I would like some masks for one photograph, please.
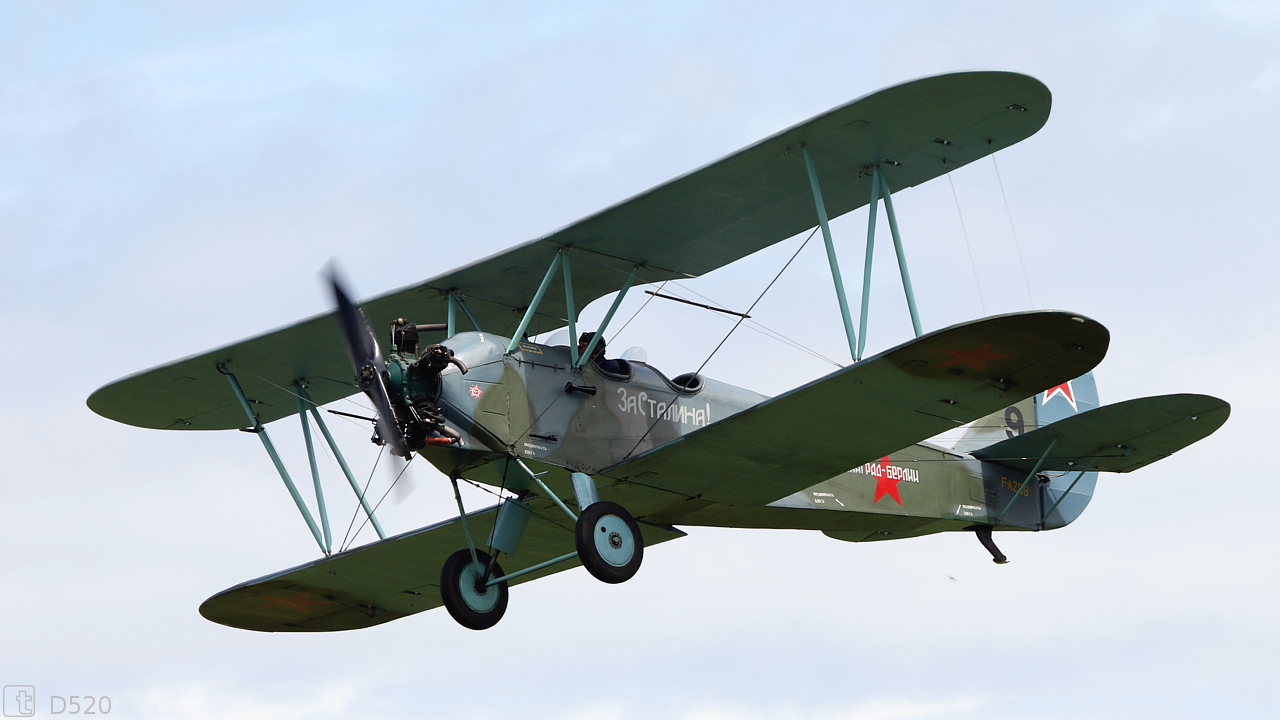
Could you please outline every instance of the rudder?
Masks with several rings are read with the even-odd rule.
[[[953,447],[953,452],[967,454],[988,446],[1051,424],[1068,417],[1101,406],[1093,373],[1091,371],[1079,377],[975,421]],[[1040,485],[1043,498],[1043,508],[1056,507],[1051,515],[1044,520],[1043,529],[1052,529],[1064,526],[1078,518],[1090,501],[1096,484],[1097,472],[1044,472],[1050,482]]]

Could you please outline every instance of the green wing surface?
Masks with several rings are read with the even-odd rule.
[[[443,564],[452,553],[467,547],[462,522],[456,518],[238,585],[212,596],[200,606],[200,613],[210,621],[237,628],[268,632],[322,632],[366,628],[441,606],[439,579]],[[530,503],[534,510],[514,554],[498,557],[503,571],[509,574],[575,551],[572,523],[548,500],[535,500]],[[473,537],[480,542],[491,532],[496,514],[496,506],[467,515]],[[685,535],[675,528],[642,524],[641,531],[647,547]],[[576,557],[510,580],[512,586],[576,567],[581,564]]]
[[[756,507],[763,505],[1007,406],[1089,371],[1104,357],[1110,333],[1097,322],[1068,313],[1049,311],[998,316],[955,326],[923,336],[689,434],[603,472],[621,484],[635,483],[727,505]]]
[[[1100,407],[1072,416],[1038,429],[986,447],[972,453],[976,457],[1024,472],[1030,472],[1052,447],[1051,453],[1040,466],[1041,470],[1062,471],[1085,470],[1122,473],[1131,472],[1170,455],[1210,435],[1225,423],[1230,413],[1230,404],[1215,397],[1194,394],[1173,394],[1131,400]]]
[[[510,337],[556,252],[567,252],[573,268],[575,308],[618,290],[636,265],[638,284],[701,275],[816,226],[817,218],[801,146],[812,156],[830,218],[869,204],[869,167],[878,165],[892,192],[919,184],[1027,138],[1045,124],[1050,111],[1051,94],[1039,80],[1011,72],[975,71],[928,77],[881,90],[815,117],[714,162],[542,237],[437,277],[367,300],[361,305],[373,328],[386,328],[395,317],[408,317],[422,323],[443,321],[450,291],[461,295],[482,330]],[[105,417],[140,427],[204,430],[238,428],[247,422],[216,363],[230,365],[265,423],[293,414],[297,407],[287,389],[294,380],[307,379],[313,399],[322,405],[356,392],[331,312],[253,338],[132,375],[101,388],[88,399],[89,407]],[[528,330],[532,335],[567,325],[564,293],[546,294]],[[460,312],[460,328],[469,329]]]

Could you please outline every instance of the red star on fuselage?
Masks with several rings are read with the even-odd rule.
[[[901,507],[902,503],[897,486],[900,478],[890,478],[889,467],[889,458],[886,456],[880,460],[880,473],[876,478],[876,488],[873,503],[878,503],[881,498],[887,494],[891,496]]]
[[[985,372],[988,363],[995,360],[1010,358],[1013,355],[1005,354],[992,354],[992,343],[988,342],[972,350],[967,351],[947,349],[941,349],[942,352],[950,356],[950,359],[936,365],[940,368],[959,365],[967,365],[980,372]]]

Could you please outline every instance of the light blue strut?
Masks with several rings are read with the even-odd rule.
[[[252,426],[252,432],[257,435],[269,455],[322,552],[327,555],[328,553],[321,533],[275,449],[264,427],[252,409],[249,401],[236,377],[223,365],[219,364],[217,368],[219,372],[226,376]]]
[[[859,341],[855,358],[861,360],[865,348],[869,310],[869,303],[873,261],[873,252],[878,202],[883,200],[897,259],[914,332],[917,338],[923,334],[902,244],[887,180],[878,165],[871,168],[871,197],[869,209],[866,254],[865,254]]]
[[[324,538],[324,553],[331,554],[331,530],[325,502],[322,487],[306,410],[306,406],[300,382],[294,382],[295,396],[310,467]]]
[[[848,304],[829,225],[828,218],[815,167],[806,147],[802,145],[801,150],[804,158],[818,218],[825,244],[828,259],[832,274],[838,301],[848,341],[852,359],[856,362],[858,358],[858,346],[851,319]]]
[[[316,405],[301,383],[295,383],[296,393],[305,401],[311,415],[338,463],[338,464],[379,538],[384,540],[386,535],[349,467],[336,442],[333,438]]]

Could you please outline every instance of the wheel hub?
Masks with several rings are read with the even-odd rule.
[[[623,519],[615,515],[606,515],[597,520],[596,548],[602,560],[616,567],[622,567],[630,561],[635,551],[634,542],[630,530]]]
[[[459,583],[463,600],[470,607],[479,612],[486,612],[492,609],[497,604],[499,593],[494,587],[481,584],[479,580],[483,577],[485,566],[479,563],[473,563],[463,570]]]

